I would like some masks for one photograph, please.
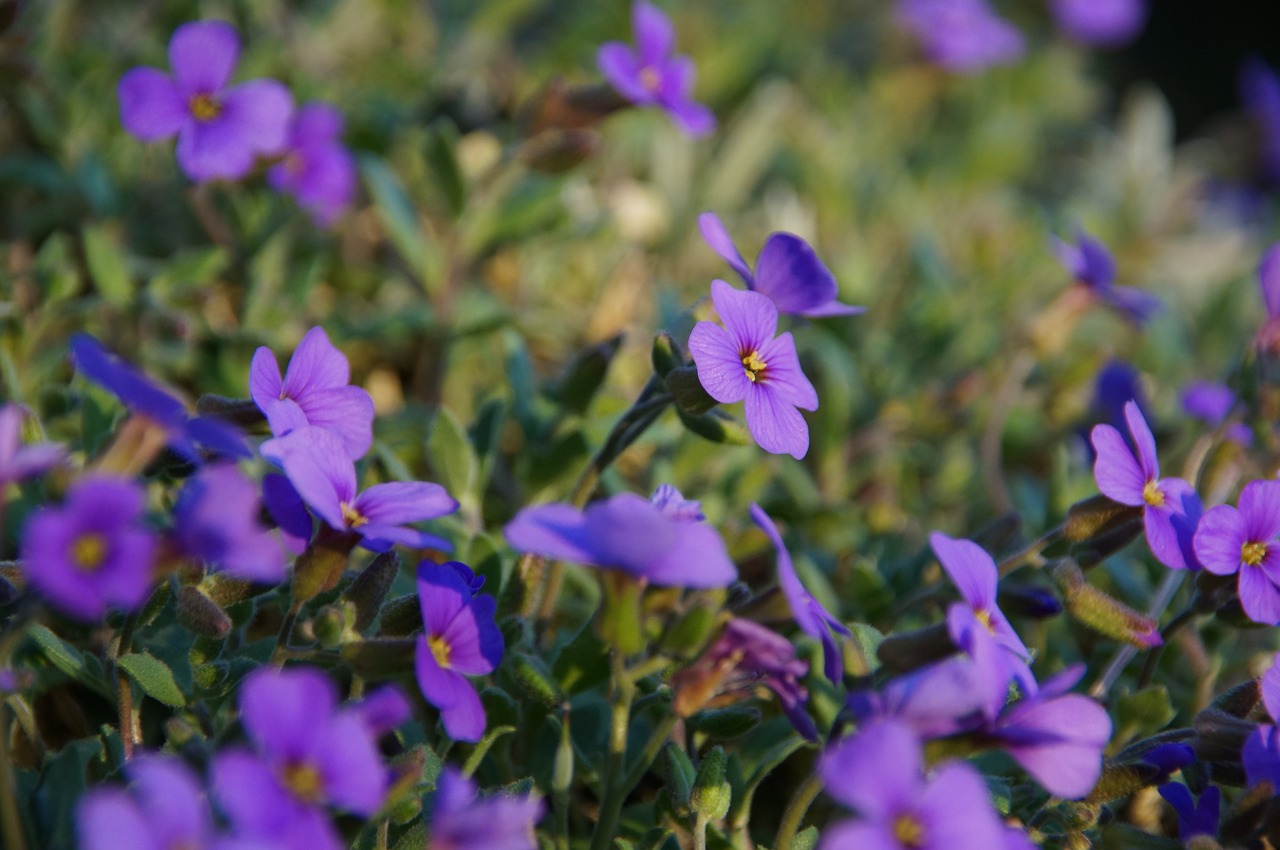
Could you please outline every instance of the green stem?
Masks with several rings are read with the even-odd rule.
[[[1173,617],[1160,631],[1162,641],[1161,645],[1150,650],[1145,661],[1138,680],[1137,690],[1141,690],[1149,685],[1154,676],[1161,655],[1170,638],[1183,628],[1194,621],[1199,614],[1195,608],[1190,606]]]
[[[640,781],[661,752],[663,747],[669,738],[677,720],[675,714],[669,714],[662,721],[651,735],[640,758],[627,773],[623,781],[624,793],[629,793]]]
[[[132,683],[126,672],[116,666],[116,675],[118,694],[118,707],[119,725],[123,751],[126,762],[131,758],[134,745],[139,742],[140,736],[135,716],[132,693]],[[125,619],[115,653],[112,661],[130,653],[136,621],[136,616],[130,615]]]
[[[803,819],[813,801],[822,788],[822,782],[817,773],[812,773],[793,794],[783,814],[775,843],[775,850],[790,850],[795,837],[799,831]]]
[[[8,706],[4,700],[0,700],[0,833],[3,837],[5,847],[15,850],[27,850],[16,792],[11,756],[9,752],[10,730],[11,724],[8,713]],[[22,629],[14,628],[0,639],[0,666],[7,667],[12,649],[24,633]]]
[[[1060,525],[1048,531],[1025,547],[1002,560],[997,567],[998,575],[1003,578],[1023,564],[1034,558],[1039,560],[1037,566],[1043,566],[1043,560],[1039,558],[1039,553],[1045,548],[1059,539],[1065,530],[1065,525]]]
[[[708,817],[701,813],[697,815],[693,833],[694,845],[694,850],[706,850],[706,831],[708,823]]]
[[[623,659],[616,649],[613,653],[613,674],[615,694],[612,708],[609,746],[600,815],[591,840],[590,850],[608,850],[617,830],[623,803],[627,795],[625,767],[631,705],[635,694],[635,686],[626,672]]]
[[[288,641],[298,614],[303,604],[299,599],[292,603],[283,620],[277,638],[276,644],[271,657],[271,664],[278,667],[282,666],[291,651],[288,645]]]

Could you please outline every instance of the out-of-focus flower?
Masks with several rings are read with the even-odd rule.
[[[501,661],[504,649],[502,636],[494,621],[496,603],[492,595],[476,595],[476,577],[469,567],[459,562],[448,562],[442,565],[423,560],[417,571],[418,593],[424,624],[424,635],[419,638],[416,650],[416,676],[423,696],[440,710],[446,730],[453,739],[472,742],[479,741],[485,732],[486,715],[478,695],[467,677],[484,675],[493,671]]]
[[[1077,231],[1075,245],[1053,238],[1052,247],[1060,263],[1073,277],[1075,282],[1100,302],[1110,307],[1135,325],[1142,326],[1164,305],[1158,297],[1139,289],[1114,285],[1116,272],[1114,259],[1104,244],[1081,231]]]
[[[213,823],[208,803],[197,778],[183,762],[174,756],[146,755],[129,760],[124,770],[131,781],[128,789],[112,788],[96,788],[86,794],[77,807],[76,822],[80,850],[118,850],[125,847],[134,850],[202,850],[215,846]]]
[[[58,464],[65,458],[66,452],[61,445],[46,443],[23,446],[21,442],[22,423],[26,414],[23,408],[13,404],[0,405],[0,492],[5,484],[22,480],[40,473]]]
[[[1174,809],[1177,815],[1180,841],[1187,842],[1196,835],[1216,836],[1218,832],[1221,799],[1219,787],[1211,785],[1205,788],[1198,801],[1193,798],[1190,790],[1185,785],[1178,783],[1168,783],[1158,787],[1158,792]]]
[[[187,556],[197,558],[233,576],[259,582],[278,583],[285,577],[286,569],[281,544],[259,521],[260,501],[256,487],[233,465],[222,464],[205,467],[186,483],[174,508],[174,527],[172,538],[178,549]]]
[[[752,519],[767,534],[777,553],[778,582],[787,600],[797,624],[804,633],[821,642],[824,652],[824,672],[828,679],[838,685],[842,682],[843,675],[842,654],[833,632],[847,636],[851,633],[840,621],[826,610],[804,587],[799,578],[779,532],[772,520],[757,504],[751,504],[750,511]]]
[[[725,587],[737,579],[737,572],[716,529],[702,522],[674,517],[668,510],[670,496],[664,496],[658,504],[628,492],[595,502],[582,511],[563,502],[524,508],[504,529],[508,541],[516,550],[619,571],[662,585],[696,588]]]
[[[1161,478],[1154,438],[1137,405],[1131,401],[1125,405],[1125,417],[1136,451],[1131,449],[1117,429],[1101,423],[1092,430],[1091,439],[1097,455],[1094,467],[1095,478],[1100,492],[1120,504],[1142,507],[1146,538],[1151,551],[1162,564],[1173,569],[1195,569],[1197,564],[1191,541],[1202,511],[1202,504],[1193,487],[1181,478]]]
[[[657,7],[643,0],[637,0],[632,7],[632,19],[635,47],[619,42],[609,42],[601,46],[597,54],[597,64],[602,74],[623,97],[639,106],[655,106],[664,110],[678,127],[690,136],[704,136],[715,129],[715,117],[709,109],[693,100],[691,95],[695,76],[695,65],[689,57],[674,54],[675,34],[669,18]]]
[[[770,234],[757,259],[757,269],[754,274],[734,244],[722,222],[714,213],[706,212],[698,217],[699,228],[706,243],[732,267],[750,289],[768,295],[780,313],[815,317],[861,314],[866,309],[836,302],[838,291],[834,276],[804,240],[792,234],[781,232]]]
[[[1270,183],[1280,182],[1280,79],[1264,61],[1257,57],[1251,57],[1241,68],[1239,86],[1242,99],[1259,130],[1261,148],[1260,152],[1263,177]]]
[[[995,13],[984,0],[899,0],[895,15],[899,24],[913,33],[920,42],[927,58],[932,62],[950,71],[961,73],[976,72],[991,66],[1012,63],[1021,57],[1025,50],[1024,39],[1018,30]]]
[[[340,437],[347,455],[354,461],[367,452],[372,442],[372,424],[375,412],[371,395],[362,388],[349,385],[350,372],[347,357],[331,343],[323,329],[317,326],[307,332],[292,355],[283,379],[274,354],[265,346],[257,349],[251,364],[249,383],[251,397],[266,417],[274,435],[280,437],[307,425],[332,431]]]
[[[192,180],[239,179],[250,172],[257,157],[276,154],[284,147],[293,103],[291,94],[281,83],[264,78],[227,87],[240,51],[239,39],[233,27],[218,20],[187,23],[175,30],[169,44],[169,60],[174,73],[172,77],[153,67],[133,68],[122,77],[118,86],[121,121],[127,131],[145,142],[161,140],[177,134],[177,159],[182,169]]]
[[[1145,0],[1052,0],[1051,8],[1058,27],[1070,37],[1082,43],[1104,47],[1120,47],[1130,42],[1138,36],[1146,22],[1147,12]]]
[[[268,181],[275,190],[291,194],[301,206],[308,211],[319,226],[328,228],[353,204],[357,187],[356,160],[340,140],[343,127],[342,115],[333,107],[323,103],[312,103],[301,107],[292,118],[284,160],[268,171]]]
[[[399,688],[394,685],[387,685],[374,690],[353,706],[367,728],[373,735],[378,736],[397,728],[410,719],[412,713],[410,704]]]
[[[1204,381],[1194,381],[1185,386],[1181,398],[1183,410],[1189,415],[1211,426],[1217,426],[1227,418],[1236,402],[1236,395],[1229,387],[1220,383]],[[1246,447],[1252,443],[1252,433],[1248,426],[1240,421],[1227,426],[1224,435],[1226,439]]]
[[[1280,727],[1273,725],[1280,717],[1280,653],[1277,653],[1270,668],[1262,675],[1260,683],[1260,695],[1273,724],[1261,724],[1248,738],[1241,754],[1248,787],[1252,788],[1264,781],[1271,783],[1273,789],[1280,788]]]
[[[407,523],[423,521],[447,515],[458,509],[458,503],[438,484],[423,482],[392,482],[373,485],[358,494],[355,467],[337,434],[327,429],[303,426],[263,444],[261,450],[265,458],[280,463],[295,491],[331,528],[360,536],[360,545],[373,551],[386,551],[396,544],[423,548],[430,547],[448,551],[452,548],[449,542],[439,537],[406,527]]]
[[[798,459],[806,456],[809,445],[808,427],[798,409],[817,410],[819,401],[816,391],[801,369],[793,337],[789,332],[776,336],[778,311],[770,297],[757,292],[736,290],[724,281],[717,280],[712,283],[712,297],[723,326],[707,321],[696,323],[689,340],[689,349],[694,359],[700,383],[710,396],[720,403],[745,402],[745,415],[751,435],[765,451],[789,454]]]
[[[685,499],[680,491],[672,484],[662,484],[656,488],[650,499],[651,503],[656,507],[666,516],[674,520],[685,522],[704,522],[706,518],[702,512],[699,501]]]
[[[110,606],[133,611],[144,603],[152,587],[151,568],[155,546],[151,533],[144,527],[145,493],[135,481],[102,476],[81,477],[69,490],[62,507],[43,507],[29,518],[21,539],[21,561],[27,583],[59,610],[84,621],[99,620]]]
[[[1280,242],[1265,251],[1259,264],[1258,275],[1259,285],[1267,315],[1267,319],[1258,333],[1257,343],[1260,348],[1269,353],[1274,354],[1280,351]]]
[[[485,798],[478,797],[476,786],[452,767],[446,767],[438,781],[433,812],[430,821],[430,850],[534,850],[538,846],[534,834],[534,826],[544,810],[544,805],[537,795],[496,795]]]
[[[1245,485],[1240,494],[1237,509],[1227,505],[1216,505],[1204,514],[1194,535],[1194,551],[1205,570],[1218,575],[1238,574],[1238,595],[1245,613],[1256,622],[1271,625],[1280,623],[1280,521],[1280,481],[1258,480]]]

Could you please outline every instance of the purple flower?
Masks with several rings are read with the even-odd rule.
[[[475,784],[451,767],[446,766],[438,781],[434,806],[429,825],[431,850],[537,850],[533,829],[545,808],[536,794],[519,796],[503,794],[481,799],[477,795]]]
[[[284,160],[269,170],[268,181],[275,190],[291,194],[301,206],[309,212],[318,226],[329,227],[353,204],[357,187],[356,162],[350,151],[340,142],[343,126],[341,114],[329,104],[314,103],[305,105],[295,113],[291,126]]]
[[[305,335],[292,355],[283,380],[273,353],[265,346],[257,349],[251,365],[249,381],[251,397],[266,417],[274,435],[280,438],[293,430],[308,425],[333,431],[341,438],[346,454],[354,461],[367,452],[372,442],[373,401],[368,392],[359,387],[349,385],[349,367],[347,359],[330,341],[322,328],[314,327]]]
[[[1280,350],[1280,242],[1269,248],[1263,255],[1259,264],[1258,281],[1267,315],[1266,321],[1258,334],[1258,344],[1265,352],[1274,353]],[[1276,168],[1280,173],[1280,162]]]
[[[1121,504],[1143,508],[1145,534],[1151,551],[1162,564],[1173,569],[1194,569],[1197,564],[1191,541],[1202,510],[1200,499],[1191,485],[1179,478],[1160,478],[1154,438],[1137,405],[1131,401],[1125,405],[1125,418],[1136,449],[1136,454],[1116,429],[1105,423],[1095,426],[1090,436],[1097,455],[1094,467],[1095,480],[1101,493]]]
[[[442,565],[423,560],[417,571],[418,593],[424,624],[424,634],[418,641],[416,651],[416,676],[423,696],[440,710],[447,733],[456,740],[475,742],[484,735],[486,715],[479,697],[467,677],[491,673],[501,661],[504,649],[502,636],[494,621],[496,602],[491,595],[476,595],[475,574],[461,562],[448,562]]]
[[[801,370],[793,336],[788,332],[775,337],[778,311],[771,299],[761,293],[737,290],[720,279],[712,282],[712,298],[724,327],[707,321],[697,323],[689,338],[689,349],[695,361],[700,382],[709,395],[722,404],[744,401],[747,424],[754,439],[765,451],[790,454],[799,460],[808,452],[809,440],[807,424],[797,408],[817,410],[818,398],[815,389]]]
[[[1194,551],[1204,569],[1218,575],[1238,574],[1238,595],[1245,613],[1256,622],[1271,625],[1280,624],[1280,542],[1276,539],[1280,532],[1280,481],[1260,480],[1251,482],[1243,488],[1238,501],[1238,509],[1225,505],[1215,506],[1204,514],[1194,535]]]
[[[178,550],[190,557],[198,558],[233,576],[259,582],[278,583],[285,578],[286,568],[281,545],[259,521],[260,501],[256,488],[233,464],[220,464],[205,467],[186,483],[174,508],[175,523],[172,538]]]
[[[1184,411],[1189,415],[1202,421],[1209,425],[1216,425],[1227,417],[1235,403],[1236,396],[1225,384],[1203,381],[1193,381],[1185,386],[1181,398]]]
[[[778,581],[798,626],[804,633],[821,642],[824,650],[824,672],[828,679],[838,685],[842,682],[843,672],[841,649],[832,632],[848,636],[850,632],[839,620],[828,612],[804,587],[799,578],[779,532],[772,520],[757,504],[751,504],[750,511],[752,519],[768,536],[777,552]]]
[[[899,0],[896,12],[897,23],[912,32],[921,43],[929,60],[950,71],[961,73],[975,72],[994,65],[1008,64],[1022,57],[1025,47],[1022,35],[1016,28],[995,14],[984,0]]]
[[[522,509],[504,530],[508,541],[518,551],[624,572],[660,585],[694,588],[725,587],[737,579],[737,569],[729,558],[720,535],[710,525],[670,513],[669,498],[661,495],[659,504],[630,493],[623,493],[592,503],[584,511],[563,503],[541,505]]]
[[[862,728],[855,737],[845,740],[825,755],[819,768],[828,794],[858,812],[859,820],[839,823],[823,831],[819,850],[987,850],[1004,845],[1004,828],[991,804],[986,784],[976,770],[964,763],[948,763],[937,769],[928,781],[922,774],[922,746],[908,726],[884,720]]]
[[[1086,44],[1107,47],[1119,47],[1131,42],[1139,34],[1146,22],[1147,12],[1145,0],[1052,0],[1052,10],[1058,27],[1072,38]]]
[[[1113,257],[1103,243],[1078,230],[1075,246],[1053,237],[1052,248],[1060,263],[1073,277],[1075,281],[1096,299],[1110,307],[1135,325],[1142,326],[1163,306],[1160,298],[1139,289],[1114,285],[1116,271]]]
[[[989,706],[997,695],[1001,705],[1008,696],[1008,681],[999,681],[990,670],[982,670],[967,656],[954,656],[890,680],[878,691],[861,691],[850,694],[847,701],[849,708],[862,725],[878,720],[892,720],[906,723],[923,739],[945,737],[985,726]]]
[[[860,314],[866,309],[837,302],[837,285],[834,277],[805,241],[789,233],[777,232],[769,236],[757,260],[757,271],[754,275],[729,236],[722,222],[714,213],[706,212],[698,217],[698,226],[706,243],[730,265],[750,289],[770,296],[780,313],[814,317]]]
[[[404,526],[409,523],[442,517],[457,510],[459,505],[439,484],[420,482],[393,482],[374,485],[357,494],[356,468],[335,432],[305,425],[284,436],[262,443],[261,452],[270,460],[280,463],[297,494],[333,529],[358,534],[362,546],[375,552],[386,551],[396,544],[422,548],[431,547],[447,551],[452,548],[447,540]]]
[[[190,417],[181,401],[153,383],[138,369],[105,349],[96,339],[86,333],[75,333],[71,340],[71,356],[78,372],[113,393],[132,412],[149,420],[165,431],[169,447],[192,463],[199,463],[202,459],[197,444],[218,453],[236,457],[248,457],[249,453],[238,430],[226,421],[213,416]]]
[[[177,159],[182,169],[192,180],[240,179],[253,168],[257,155],[274,155],[284,146],[293,102],[289,91],[277,81],[260,78],[227,88],[241,45],[233,27],[217,20],[187,23],[176,30],[169,43],[169,59],[175,75],[171,77],[156,68],[142,67],[132,69],[121,78],[118,87],[121,121],[127,131],[143,141],[157,141],[178,134]]]
[[[1241,68],[1239,83],[1242,100],[1260,131],[1262,170],[1267,183],[1280,181],[1280,79],[1262,59],[1252,56]]]
[[[708,134],[715,129],[715,117],[708,108],[691,99],[696,67],[688,56],[673,55],[675,39],[674,30],[668,17],[657,7],[643,0],[637,0],[632,7],[632,22],[636,48],[620,42],[609,42],[601,46],[597,54],[597,63],[601,72],[618,93],[634,104],[641,106],[655,106],[665,110],[674,123],[687,134],[695,137]]]
[[[80,850],[172,850],[176,848],[200,850],[214,845],[212,817],[200,784],[190,768],[174,756],[146,755],[131,759],[124,768],[131,781],[129,789],[103,788],[91,790],[77,806],[76,821]]]
[[[269,473],[263,476],[262,487],[262,502],[270,517],[280,529],[282,540],[286,548],[295,555],[303,554],[310,540],[313,530],[313,521],[305,503],[284,474]]]
[[[1218,832],[1218,825],[1220,813],[1220,790],[1215,786],[1207,786],[1197,802],[1193,798],[1191,792],[1186,786],[1178,783],[1168,783],[1158,787],[1158,792],[1174,809],[1177,815],[1180,841],[1187,842],[1196,835],[1216,836]]]
[[[60,463],[65,458],[66,452],[62,446],[49,443],[25,446],[21,445],[22,423],[26,413],[22,407],[14,404],[0,405],[0,490],[7,484],[36,475]]]
[[[73,484],[62,507],[43,507],[28,519],[22,536],[21,559],[27,583],[61,611],[84,621],[100,620],[109,606],[133,612],[144,603],[152,587],[151,567],[155,548],[153,538],[144,525],[145,493],[134,481],[101,476],[83,477]]]
[[[705,521],[706,517],[702,512],[699,501],[685,499],[682,494],[673,484],[662,484],[656,488],[650,499],[651,503],[656,507],[666,516],[674,520],[686,522],[698,522]]]
[[[353,706],[367,729],[375,736],[380,736],[399,727],[410,719],[412,713],[410,704],[397,686],[387,685],[374,690]]]

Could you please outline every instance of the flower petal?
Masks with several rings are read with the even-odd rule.
[[[697,222],[702,237],[715,253],[725,260],[751,289],[753,277],[749,266],[736,247],[719,217],[715,213],[708,211],[699,215]]]
[[[284,670],[264,668],[255,671],[245,678],[239,692],[241,720],[250,739],[274,761],[297,760],[309,755],[315,745],[317,735],[321,735],[337,705],[337,690],[329,678],[316,668],[295,667]]]
[[[908,806],[913,807],[922,789],[921,764],[922,753],[920,741],[907,725],[892,721],[878,721],[865,726],[855,735],[832,748],[821,760],[819,769],[831,797],[853,808],[867,820],[886,820]]]
[[[988,610],[996,607],[997,572],[994,562],[990,555],[977,544],[965,539],[953,539],[939,532],[930,534],[930,543],[941,564],[967,604],[974,610]]]
[[[1115,501],[1125,505],[1134,506],[1144,505],[1143,491],[1147,481],[1128,444],[1116,429],[1109,425],[1101,424],[1095,426],[1091,433],[1091,441],[1096,453],[1094,476],[1100,492]]]
[[[766,295],[751,291],[738,290],[722,280],[712,281],[711,289],[712,299],[719,317],[732,337],[739,351],[745,353],[760,349],[776,335],[778,310]]]
[[[251,398],[265,415],[269,403],[280,400],[283,394],[281,374],[274,353],[264,345],[256,350],[251,363],[249,378],[249,387]]]
[[[165,850],[158,837],[154,835],[147,819],[129,794],[118,788],[95,789],[87,794],[78,806],[76,812],[76,823],[79,840],[78,846],[84,850],[117,850],[128,847],[132,850]]]
[[[1136,456],[1144,478],[1144,482],[1159,478],[1160,469],[1154,437],[1138,405],[1132,399],[1124,405],[1124,415],[1137,452]]]
[[[175,30],[168,47],[170,64],[179,86],[187,99],[198,94],[213,94],[222,89],[230,78],[238,57],[240,47],[238,35],[230,24],[212,20],[187,23]]]
[[[581,564],[599,565],[585,514],[568,504],[556,503],[523,508],[503,530],[509,544],[518,551]]]
[[[699,322],[690,334],[688,347],[697,369],[699,381],[708,394],[721,403],[733,403],[743,400],[750,391],[752,381],[748,378],[737,343],[728,330],[712,322]]]
[[[633,35],[641,63],[648,65],[658,64],[672,53],[675,43],[674,27],[667,15],[655,6],[643,0],[639,0],[633,5],[632,14]]]
[[[386,796],[388,778],[378,751],[368,729],[354,710],[345,710],[337,713],[323,729],[312,752],[312,759],[320,771],[327,800],[341,808],[360,815],[370,816],[378,810]]]
[[[1280,562],[1270,569],[1271,565],[1265,559],[1262,564],[1256,567],[1246,566],[1241,569],[1238,581],[1238,593],[1242,607],[1249,618],[1255,622],[1266,625],[1280,625],[1280,587],[1275,583],[1280,577]]]
[[[808,410],[816,410],[820,404],[815,388],[801,369],[793,335],[789,332],[785,332],[762,346],[759,352],[761,358],[767,365],[763,375],[764,382],[783,398],[797,407]]]
[[[639,58],[630,46],[621,42],[606,42],[597,50],[597,66],[604,77],[624,98],[637,105],[648,105],[656,102],[656,95],[645,86],[640,77],[641,65]]]
[[[771,297],[780,312],[793,314],[816,308],[835,300],[838,291],[835,277],[820,260],[809,244],[799,237],[789,233],[775,233],[768,238],[757,261],[754,290]]]
[[[1193,546],[1198,560],[1205,570],[1218,575],[1230,575],[1242,567],[1242,546],[1249,542],[1244,521],[1236,509],[1227,505],[1218,505],[1206,512],[1200,521],[1193,537]]]
[[[392,482],[370,486],[355,499],[353,507],[373,525],[397,525],[431,519],[452,513],[459,509],[459,504],[438,484],[423,482]]]
[[[121,78],[117,87],[117,93],[120,105],[120,120],[126,131],[143,141],[155,141],[175,135],[189,118],[188,109],[172,78],[155,68],[139,67],[129,71]]]
[[[809,443],[807,423],[797,409],[773,390],[770,384],[757,383],[752,385],[745,401],[745,415],[750,433],[762,449],[777,454],[789,454],[799,460],[807,454]]]
[[[1239,514],[1244,522],[1246,538],[1250,542],[1264,542],[1274,540],[1280,533],[1280,481],[1272,480],[1256,480],[1245,485],[1238,500]]]
[[[1259,284],[1268,316],[1273,319],[1280,316],[1280,242],[1269,248],[1263,255],[1259,266],[1258,275]]]
[[[238,137],[256,154],[270,155],[282,152],[287,145],[289,124],[293,108],[293,98],[288,89],[276,80],[259,79],[246,82],[227,90],[222,99],[223,117],[234,125]]]
[[[419,565],[416,575],[418,594],[426,635],[442,635],[455,618],[467,607],[473,595],[470,587],[450,562],[442,565],[424,559]]]
[[[350,373],[348,359],[330,340],[322,327],[317,326],[310,329],[301,340],[290,359],[280,392],[296,400],[303,398],[313,391],[346,386],[349,382]]]

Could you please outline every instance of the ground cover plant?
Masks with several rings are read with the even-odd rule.
[[[798,848],[1261,848],[1280,845],[1280,480],[1280,258],[1273,193],[1280,170],[1280,78],[1259,58],[1241,69],[1239,105],[1221,124],[1179,139],[1168,103],[1154,86],[1111,87],[1107,53],[1136,39],[1152,13],[1140,0],[1056,0],[1020,5],[968,0],[777,4],[268,2],[0,4],[0,223],[0,840],[5,848],[323,850]]]

